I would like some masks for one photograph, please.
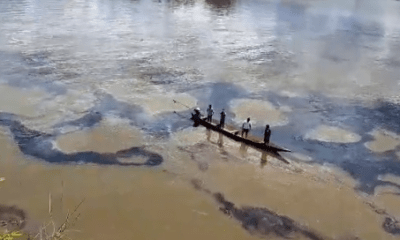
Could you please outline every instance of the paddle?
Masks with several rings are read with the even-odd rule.
[[[178,104],[182,104],[180,105],[187,107],[185,108],[192,109],[190,107],[180,102],[173,99],[173,102]]]
[[[176,114],[180,117],[185,119],[189,119],[187,117],[180,114],[175,111],[172,112]]]

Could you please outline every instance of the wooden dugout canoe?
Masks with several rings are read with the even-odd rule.
[[[193,112],[192,115],[191,120],[195,121],[195,126],[200,125],[217,132],[221,133],[227,137],[228,137],[238,142],[241,142],[247,145],[251,146],[260,150],[277,153],[278,152],[291,152],[291,151],[285,148],[278,146],[277,145],[270,142],[270,143],[266,144],[262,142],[255,141],[239,136],[239,131],[237,131],[231,132],[223,128],[220,128],[219,125],[218,125],[205,121],[205,117],[204,119],[199,119],[195,120]]]

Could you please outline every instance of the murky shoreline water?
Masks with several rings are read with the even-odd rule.
[[[0,149],[0,177],[6,177],[0,184],[0,207],[15,205],[27,213],[25,230],[33,231],[48,218],[48,197],[50,192],[53,200],[53,218],[60,224],[67,211],[86,198],[81,218],[76,226],[82,232],[70,234],[75,239],[255,239],[282,239],[279,234],[272,234],[266,224],[284,219],[293,231],[315,233],[295,235],[299,239],[352,239],[396,239],[400,233],[398,203],[400,185],[399,64],[399,4],[395,1],[261,1],[223,0],[189,1],[26,0],[0,2]],[[181,117],[189,114],[188,108],[199,106],[204,110],[209,103],[214,105],[217,120],[222,107],[227,111],[227,124],[238,127],[249,114],[253,122],[252,134],[261,138],[266,123],[272,126],[272,141],[294,151],[282,156],[292,163],[288,166],[272,156],[266,155],[200,128],[193,128],[190,120]],[[192,186],[193,181],[202,183],[201,189],[225,198],[214,198]],[[184,105],[173,104],[174,98]],[[224,213],[217,209],[222,204]],[[264,222],[263,217],[273,220]]]

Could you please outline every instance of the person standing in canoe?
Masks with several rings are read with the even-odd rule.
[[[265,129],[264,136],[264,144],[268,144],[270,140],[271,132],[271,131],[268,124],[267,124]]]
[[[220,120],[220,128],[224,128],[225,118],[226,114],[223,108],[222,111],[220,114],[221,115]]]
[[[242,126],[242,134],[241,134],[243,138],[244,133],[246,138],[247,138],[248,133],[251,129],[251,127],[250,118],[247,118],[247,121],[244,122]]]
[[[208,122],[212,122],[212,117],[214,113],[214,110],[212,109],[212,105],[209,105],[209,108],[207,110],[207,120]]]

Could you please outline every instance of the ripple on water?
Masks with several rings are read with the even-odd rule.
[[[197,99],[188,94],[184,93],[172,93],[174,92],[163,93],[157,88],[153,86],[140,86],[144,84],[139,82],[133,88],[131,84],[131,83],[122,82],[112,83],[103,84],[102,88],[106,92],[112,95],[114,98],[128,103],[135,104],[142,106],[148,113],[153,115],[165,112],[180,111],[187,110],[187,107],[194,108],[197,103]],[[173,100],[176,100],[180,103],[174,103]],[[135,94],[132,94],[132,90],[134,88]]]
[[[305,139],[308,139],[321,141],[325,142],[346,143],[352,143],[357,142],[361,140],[361,136],[357,134],[350,131],[348,131],[344,129],[336,127],[324,125],[321,125],[316,128],[305,134]]]
[[[378,180],[390,182],[396,184],[398,184],[400,187],[400,177],[397,176],[392,174],[386,174],[378,176]]]
[[[164,112],[181,111],[188,110],[188,107],[193,108],[197,105],[197,100],[193,97],[186,93],[180,94],[168,94],[160,95],[162,94],[152,95],[147,95],[147,97],[139,100],[140,105],[144,106],[145,109],[152,114],[156,114]],[[174,103],[173,99],[179,102],[180,103]]]
[[[96,97],[91,93],[85,91],[73,90],[68,90],[66,94],[58,95],[53,98],[48,98],[41,102],[39,108],[41,112],[45,112],[45,115],[39,119],[35,123],[35,128],[39,130],[50,130],[54,124],[60,123],[60,120],[65,121],[72,120],[78,117],[83,114],[86,114],[88,109],[89,109],[95,105]],[[25,122],[26,125],[30,123]]]
[[[181,145],[192,145],[205,140],[206,139],[205,132],[204,128],[198,128],[192,129],[194,128],[189,128],[178,132],[174,134],[174,140],[178,142],[180,146]]]
[[[337,237],[356,233],[360,239],[387,239],[388,235],[381,228],[381,217],[370,210],[361,198],[356,195],[353,189],[355,182],[345,173],[333,171],[327,171],[316,166],[304,166],[304,171],[299,174],[294,172],[279,168],[271,167],[260,169],[251,164],[234,165],[230,164],[227,172],[227,166],[212,164],[206,173],[211,177],[203,181],[213,192],[215,188],[221,191],[238,206],[254,206],[266,208],[292,218],[329,237],[328,239],[346,239]],[[365,228],[370,229],[365,232]]]
[[[380,153],[396,149],[396,147],[400,145],[400,136],[392,132],[382,129],[377,129],[370,133],[374,138],[374,140],[369,142],[366,142],[365,145],[371,151]],[[397,155],[400,159],[400,152],[397,152]]]
[[[376,203],[382,206],[385,206],[386,211],[392,214],[395,214],[395,216],[399,216],[400,214],[400,209],[398,206],[399,197],[400,193],[400,189],[395,186],[397,185],[400,186],[400,177],[396,176],[392,174],[385,174],[380,176],[377,178],[381,181],[389,182],[391,184],[395,184],[395,185],[379,186],[375,189],[375,191]]]
[[[85,90],[68,90],[64,95],[58,95],[54,98],[47,101],[42,104],[44,109],[45,107],[47,111],[54,111],[58,109],[63,109],[75,112],[81,112],[86,110],[94,106],[95,102],[97,99],[93,93],[89,92]]]
[[[46,95],[46,93],[42,91],[38,90],[25,90],[13,87],[1,83],[0,88],[0,111],[12,113],[20,115],[31,116],[37,116],[37,108],[40,103]]]
[[[276,107],[268,101],[257,100],[247,99],[237,99],[230,102],[232,107],[232,111],[236,114],[235,121],[240,123],[249,117],[250,117],[254,125],[259,122],[263,125],[267,123],[271,126],[281,126],[287,124],[288,120],[285,114],[286,112],[290,111],[290,108],[285,106],[280,107]]]
[[[140,146],[144,144],[144,139],[142,134],[139,130],[134,128],[124,121],[117,119],[103,119],[98,126],[92,129],[83,131],[79,131],[63,135],[57,138],[55,143],[56,147],[67,153],[85,151],[93,151],[101,153],[114,152],[134,146]]]

